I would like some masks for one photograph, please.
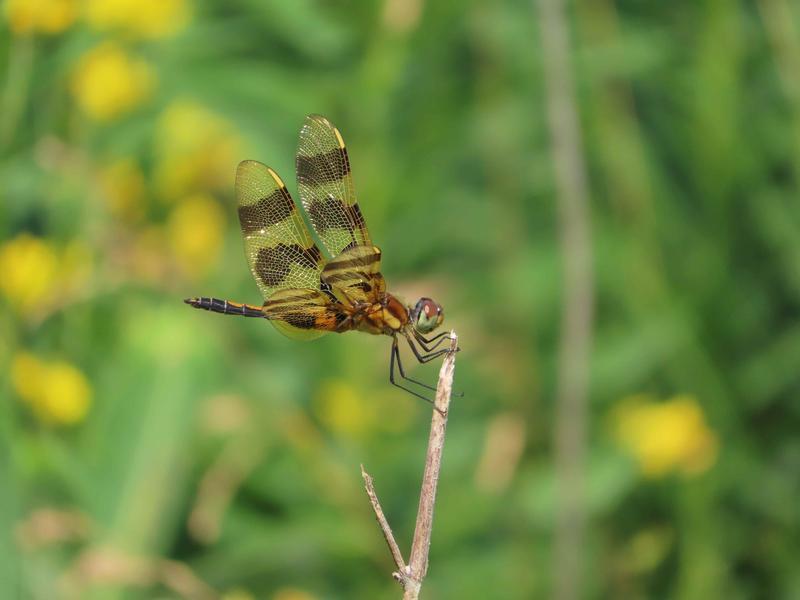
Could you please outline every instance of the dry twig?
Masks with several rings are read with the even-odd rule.
[[[404,588],[404,600],[414,600],[418,598],[422,582],[427,572],[434,506],[442,456],[455,364],[455,357],[457,346],[457,336],[452,331],[450,350],[444,360],[440,371],[435,400],[416,523],[410,558],[406,565],[377,497],[371,476],[361,467],[367,493],[379,524],[394,559],[397,569],[393,576]]]

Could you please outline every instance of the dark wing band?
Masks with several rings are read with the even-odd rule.
[[[370,237],[356,198],[346,147],[339,130],[324,117],[317,115],[308,115],[300,132],[296,163],[298,187],[303,207],[329,258],[335,257],[345,250],[358,246],[371,246]]]
[[[293,288],[320,289],[320,274],[324,265],[324,261],[284,183],[273,170],[259,162],[248,160],[239,164],[236,176],[236,190],[239,218],[244,240],[246,253],[251,271],[264,298],[268,300],[276,290]]]

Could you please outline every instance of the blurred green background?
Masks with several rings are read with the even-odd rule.
[[[406,557],[413,532],[430,407],[388,384],[389,339],[352,334],[303,343],[286,339],[265,323],[190,310],[181,299],[200,294],[260,303],[243,254],[233,195],[233,173],[240,159],[258,159],[274,167],[293,191],[297,132],[306,113],[323,113],[339,126],[348,144],[358,194],[391,289],[410,300],[428,294],[445,306],[446,324],[460,335],[455,387],[466,392],[451,409],[425,598],[523,598],[554,597],[559,537],[555,443],[563,288],[559,208],[547,115],[541,32],[535,3],[386,0],[368,2],[144,0],[8,0],[3,6],[0,89],[0,575],[7,598],[202,598],[298,600],[399,597],[390,557],[363,492],[359,463],[369,469]],[[800,73],[800,6],[790,0],[657,2],[599,0],[568,5],[571,55],[589,184],[594,305],[584,473],[586,539],[579,547],[581,598],[800,598]],[[438,365],[414,368],[415,375],[433,382]]]

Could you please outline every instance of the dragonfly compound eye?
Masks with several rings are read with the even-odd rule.
[[[425,334],[437,328],[442,322],[444,317],[442,309],[440,305],[434,301],[428,298],[421,298],[417,303],[413,311],[414,321],[415,328],[421,333]]]

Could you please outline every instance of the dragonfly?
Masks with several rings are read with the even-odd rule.
[[[332,332],[358,331],[392,337],[389,374],[390,383],[429,402],[429,398],[408,386],[415,385],[432,391],[434,387],[407,376],[400,358],[398,340],[405,339],[419,363],[426,363],[448,352],[441,344],[449,338],[449,331],[431,335],[444,321],[442,305],[427,297],[422,297],[412,307],[387,291],[384,278],[380,271],[381,249],[373,244],[356,196],[347,150],[341,132],[324,116],[308,115],[300,131],[296,162],[297,185],[303,210],[320,243],[316,243],[300,211],[282,180],[273,169],[255,160],[246,160],[238,164],[235,183],[239,220],[249,267],[264,300],[262,306],[211,297],[190,297],[184,301],[193,307],[223,314],[267,319],[280,333],[294,339],[310,340]]]

